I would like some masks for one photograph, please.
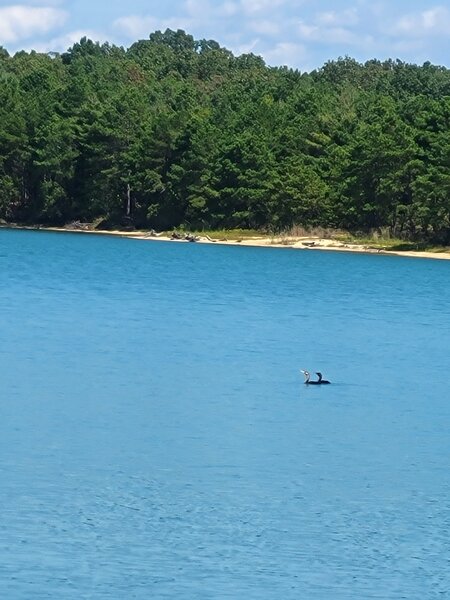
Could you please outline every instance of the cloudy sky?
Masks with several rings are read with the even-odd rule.
[[[320,66],[327,60],[347,55],[363,61],[373,58],[395,58],[420,64],[426,61],[450,67],[450,0],[379,0],[25,0],[14,2],[0,0],[0,44],[11,52],[21,49],[44,51],[62,51],[85,35],[97,41],[109,41],[116,44],[127,46],[137,39],[147,38],[151,31],[182,28],[197,39],[214,39],[237,54],[251,52],[262,55],[269,65],[286,65],[308,71]]]

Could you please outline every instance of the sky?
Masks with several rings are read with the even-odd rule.
[[[0,44],[10,52],[34,49],[41,52],[62,52],[85,36],[100,42],[108,41],[117,45],[128,47],[136,40],[148,38],[151,32],[168,28],[185,30],[197,39],[212,39],[237,54],[252,52],[263,57],[267,64],[274,66],[286,65],[306,72],[321,67],[326,61],[349,56],[361,62],[374,58],[382,60],[391,58],[419,64],[427,61],[450,68],[450,0],[359,0],[19,0],[15,2],[0,0]]]

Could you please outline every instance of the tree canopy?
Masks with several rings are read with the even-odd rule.
[[[213,40],[197,40],[180,30],[158,31],[127,49],[82,39],[62,55],[19,52],[12,56],[0,46],[0,218],[9,222],[60,225],[76,220],[91,221],[101,218],[110,223],[166,230],[182,226],[193,229],[254,228],[281,231],[296,225],[334,227],[358,232],[387,227],[396,236],[450,244],[450,70],[427,63],[421,66],[391,60],[360,63],[348,57],[339,58],[308,74],[286,68],[269,68],[260,57],[250,54],[236,56]]]

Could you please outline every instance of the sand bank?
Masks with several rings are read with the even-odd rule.
[[[361,244],[344,243],[331,239],[315,237],[273,237],[265,236],[230,240],[221,238],[213,239],[209,237],[199,236],[195,243],[219,244],[258,247],[266,247],[287,248],[305,250],[319,250],[362,253],[371,254],[394,255],[419,258],[426,258],[450,260],[450,251],[441,252],[421,251],[394,251],[376,248]],[[170,237],[164,236],[152,236],[147,233],[141,232],[135,232],[124,235],[138,239],[168,241],[179,243],[187,243],[187,240],[174,240]],[[115,232],[113,233],[120,236],[123,232]]]
[[[259,247],[288,248],[298,250],[311,251],[318,250],[388,255],[404,256],[405,257],[450,260],[450,250],[441,252],[423,251],[399,251],[375,248],[368,245],[354,243],[344,243],[336,240],[311,236],[306,237],[274,236],[247,237],[240,239],[214,238],[200,235],[195,237],[195,243]],[[186,239],[174,239],[170,236],[142,230],[131,231],[115,230],[95,230],[87,228],[55,227],[26,227],[10,225],[2,225],[2,227],[37,230],[117,236],[146,241],[161,241],[175,243],[189,243],[193,242]]]

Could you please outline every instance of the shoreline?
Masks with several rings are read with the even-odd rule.
[[[442,260],[450,260],[450,251],[439,252],[410,250],[406,251],[379,249],[362,244],[354,243],[346,243],[328,238],[323,238],[316,236],[301,236],[297,237],[283,236],[258,236],[233,240],[197,235],[194,243],[256,247],[277,248],[285,248],[299,250],[315,250],[383,255],[388,256],[398,256],[414,258],[424,258]],[[53,232],[107,235],[147,241],[157,241],[179,243],[191,243],[195,240],[183,239],[173,239],[172,237],[143,230],[130,231],[116,230],[97,230],[85,228],[25,226],[10,224],[1,224],[0,229],[12,229]]]

